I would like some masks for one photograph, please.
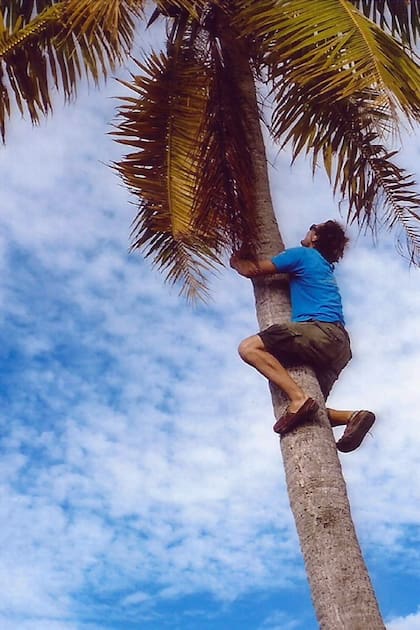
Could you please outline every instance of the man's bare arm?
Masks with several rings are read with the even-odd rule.
[[[234,269],[241,275],[248,278],[252,278],[257,276],[277,274],[277,269],[270,259],[264,260],[256,261],[239,258],[237,255],[233,255],[230,260],[230,266]]]

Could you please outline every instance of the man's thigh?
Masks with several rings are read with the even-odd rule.
[[[276,324],[259,333],[267,351],[271,353],[287,365],[307,363],[316,369],[330,368],[338,374],[351,357],[349,340],[346,331],[333,324],[321,322],[290,322],[283,324]]]

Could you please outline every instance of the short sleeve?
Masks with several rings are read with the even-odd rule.
[[[288,249],[275,256],[271,259],[278,272],[292,273],[298,271],[302,264],[302,248],[298,247]]]

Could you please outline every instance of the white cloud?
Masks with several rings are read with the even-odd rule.
[[[420,626],[420,611],[406,616],[393,619],[386,624],[387,630],[417,630]]]
[[[258,630],[294,630],[297,628],[302,627],[299,621],[291,618],[285,613],[280,611],[276,611],[268,616]]]

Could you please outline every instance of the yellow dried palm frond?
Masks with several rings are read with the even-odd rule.
[[[138,65],[143,74],[133,77],[133,83],[126,84],[136,95],[123,98],[123,104],[119,109],[119,122],[115,134],[117,141],[135,149],[115,165],[123,180],[139,200],[139,212],[134,222],[133,233],[133,249],[139,248],[147,256],[151,256],[154,262],[166,275],[166,279],[173,283],[179,281],[182,285],[181,292],[191,299],[206,296],[205,272],[218,261],[217,253],[219,237],[209,224],[202,231],[194,225],[195,194],[198,176],[203,166],[199,163],[201,130],[203,126],[207,100],[207,75],[203,68],[187,50],[170,48],[168,55],[153,53],[146,62]]]
[[[317,96],[324,99],[325,103],[338,101],[366,89],[375,89],[390,112],[394,112],[398,106],[407,116],[418,119],[420,115],[419,65],[405,51],[404,47],[361,13],[349,0],[318,0],[312,3],[305,0],[260,0],[254,3],[247,0],[237,0],[239,9],[236,22],[241,34],[257,40],[264,53],[264,58],[274,82],[287,81],[301,86],[316,85]]]
[[[10,113],[10,103],[13,96],[21,113],[28,111],[33,122],[38,122],[39,117],[51,109],[51,90],[52,84],[68,98],[75,94],[78,81],[83,73],[97,81],[120,62],[129,51],[134,33],[134,17],[142,10],[143,0],[66,0],[62,2],[48,2],[44,0],[37,3],[38,15],[31,2],[22,4],[13,1],[0,15],[0,130],[4,140],[5,122]]]

